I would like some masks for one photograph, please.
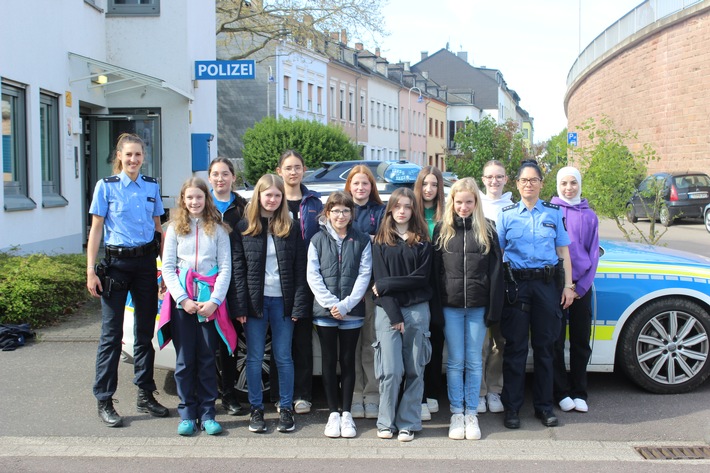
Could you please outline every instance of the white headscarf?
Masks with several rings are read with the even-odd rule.
[[[582,179],[579,170],[574,167],[568,166],[560,169],[557,174],[557,190],[559,198],[570,205],[576,205],[581,202],[582,184]],[[560,187],[561,182],[566,176],[571,176],[575,178],[579,184],[578,191],[577,195],[573,198],[569,199],[564,196]]]

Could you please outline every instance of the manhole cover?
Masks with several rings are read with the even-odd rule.
[[[704,446],[693,446],[691,447],[635,447],[635,449],[644,459],[655,460],[693,460],[710,459],[710,447]]]

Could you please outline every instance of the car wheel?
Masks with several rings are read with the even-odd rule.
[[[240,330],[238,333],[238,345],[235,354],[237,358],[236,369],[235,389],[239,397],[246,399],[248,394],[246,366],[246,357],[247,349],[244,331]],[[267,333],[264,355],[261,364],[261,388],[264,398],[267,400],[270,388],[270,360],[272,355],[271,344],[271,333],[269,329]]]
[[[626,217],[627,221],[631,223],[635,223],[639,221],[635,213],[635,211],[633,205],[629,203],[626,208]]]
[[[666,207],[665,205],[660,208],[659,213],[659,220],[662,225],[666,227],[670,227],[673,223],[673,219],[667,206]]]
[[[676,394],[691,391],[704,382],[710,374],[710,361],[708,357],[710,350],[710,316],[704,308],[694,302],[679,297],[672,297],[652,302],[645,306],[632,315],[623,330],[619,342],[619,355],[622,369],[637,385],[651,392],[662,394]]]
[[[710,209],[708,209],[705,214],[704,219],[705,226],[707,231],[710,232]]]

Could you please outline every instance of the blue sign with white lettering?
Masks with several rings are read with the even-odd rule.
[[[195,80],[226,80],[249,79],[255,79],[255,60],[237,60],[235,61],[195,61]]]
[[[567,136],[568,140],[568,145],[575,146],[579,145],[578,144],[578,134],[575,132],[569,132]]]

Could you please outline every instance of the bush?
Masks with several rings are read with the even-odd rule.
[[[86,289],[86,256],[81,254],[68,254],[50,256],[42,254],[19,256],[0,252],[0,323],[28,323],[34,328],[40,328],[54,323],[64,314],[71,311],[79,303],[88,299],[89,295]]]

